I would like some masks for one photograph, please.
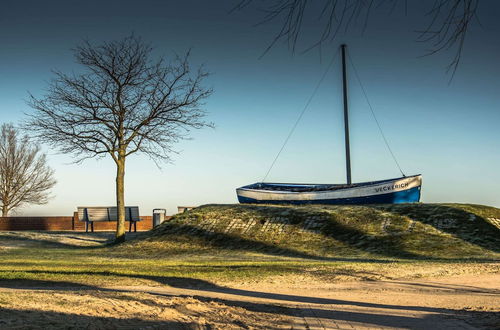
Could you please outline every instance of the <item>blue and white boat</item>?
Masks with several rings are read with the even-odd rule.
[[[345,133],[347,184],[308,184],[286,183],[274,183],[260,182],[240,187],[236,189],[238,199],[240,203],[291,204],[386,204],[419,202],[421,193],[422,175],[404,176],[391,179],[357,183],[351,183],[351,171],[349,141],[348,108],[347,97],[347,79],[345,50],[346,46],[342,44],[343,93]]]
[[[258,203],[281,204],[375,204],[418,202],[420,198],[421,183],[422,179],[421,175],[416,175],[392,179],[368,182],[349,184],[302,184],[270,183],[257,183],[241,187],[237,189],[237,195],[240,203]]]

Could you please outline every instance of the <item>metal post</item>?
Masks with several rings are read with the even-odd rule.
[[[351,173],[350,150],[349,135],[348,112],[348,108],[347,85],[346,59],[345,54],[346,50],[346,44],[341,44],[342,60],[343,84],[343,95],[344,115],[345,137],[346,161],[346,166],[347,184],[352,184],[351,177]]]

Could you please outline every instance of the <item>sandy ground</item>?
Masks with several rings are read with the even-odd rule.
[[[456,276],[424,278],[416,280],[340,281],[333,283],[310,282],[305,278],[278,278],[250,283],[196,284],[182,282],[159,286],[97,286],[59,285],[51,284],[34,286],[23,281],[0,281],[0,329],[173,329],[426,329],[500,329],[500,274],[465,274]],[[109,235],[98,233],[91,236],[72,233],[48,234],[21,233],[20,235],[35,235],[37,240],[59,241],[66,244],[87,245],[99,244],[109,239]],[[3,244],[4,249],[20,247],[12,244],[29,244],[18,240]],[[0,233],[1,238],[8,242],[8,233]]]
[[[24,286],[20,283],[2,286],[0,290],[0,329],[33,328],[137,329],[141,328],[154,329],[225,329],[229,328],[286,329],[372,329],[500,329],[500,295],[498,275],[479,275],[409,281],[392,281],[354,282],[331,284],[324,288],[313,285],[294,288],[271,284],[234,287],[217,286],[190,288],[184,285],[157,287],[136,286],[126,287],[70,287],[44,286],[34,287]]]

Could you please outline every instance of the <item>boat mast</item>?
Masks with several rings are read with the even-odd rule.
[[[343,95],[344,117],[345,138],[346,160],[346,166],[347,184],[352,184],[351,177],[351,173],[350,150],[349,135],[348,112],[348,108],[347,87],[347,83],[346,60],[346,45],[342,43],[341,47],[342,59],[343,83]]]

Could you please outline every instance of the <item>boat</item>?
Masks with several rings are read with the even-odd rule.
[[[349,138],[347,83],[346,56],[346,45],[341,45],[342,63],[344,122],[345,134],[346,168],[347,179],[345,184],[315,184],[259,182],[243,186],[236,189],[237,196],[240,203],[264,204],[339,204],[343,205],[362,204],[387,204],[419,202],[421,194],[422,174],[400,177],[389,179],[365,182],[351,183],[351,168]]]

